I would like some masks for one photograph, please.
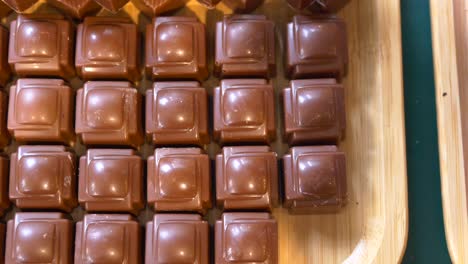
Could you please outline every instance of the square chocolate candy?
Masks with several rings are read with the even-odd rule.
[[[23,13],[21,12],[25,11],[31,7],[37,2],[39,2],[36,0],[2,0],[3,2],[16,12],[19,13]]]
[[[337,143],[343,137],[345,129],[345,113],[344,90],[342,84],[337,84],[334,79],[313,79],[309,80],[297,80],[291,81],[290,87],[283,89],[283,110],[284,116],[285,137],[290,145],[313,143]]]
[[[202,220],[200,216],[195,214],[155,214],[153,220],[146,225],[146,251],[145,264],[151,264],[174,263],[197,263],[204,264],[209,263],[209,227],[207,222]]]
[[[9,142],[10,136],[7,129],[7,115],[8,101],[6,93],[2,91],[0,91],[0,149],[1,149],[7,146]]]
[[[332,17],[320,18],[316,18],[304,16],[295,16],[292,22],[287,25],[287,71],[290,78],[295,79],[323,77],[335,77],[339,79],[345,75],[348,62],[348,54],[346,28],[344,21],[339,18]]]
[[[275,74],[275,50],[274,23],[262,15],[234,15],[224,17],[223,21],[217,23],[216,28],[215,72],[220,77],[232,76],[237,77],[261,77],[268,78]]]
[[[96,2],[104,8],[111,12],[115,13],[121,9],[129,0],[93,0]]]
[[[132,3],[142,12],[146,15],[150,17],[153,17],[166,12],[174,10],[180,8],[184,6],[188,0],[131,0]]]
[[[144,141],[141,112],[142,108],[141,102],[142,98],[137,89],[133,88],[129,82],[93,81],[85,83],[84,88],[79,89],[77,93],[76,104],[76,110],[75,131],[80,136],[83,143],[87,145],[121,145],[137,147],[141,145]]]
[[[79,202],[86,211],[113,212],[128,212],[136,214],[144,207],[143,196],[143,162],[140,156],[138,156],[134,150],[122,149],[89,149],[86,156],[80,157],[79,184]]]
[[[156,82],[151,90],[147,90],[146,95],[146,134],[152,138],[152,142],[158,145],[202,145],[209,143],[208,126],[208,96],[206,90],[200,86],[198,82]]]
[[[48,4],[49,4],[57,8],[66,13],[74,18],[81,19],[87,15],[91,13],[96,12],[101,8],[94,0],[46,0]]]
[[[76,224],[75,251],[74,264],[102,263],[141,263],[141,247],[140,249],[141,231],[138,222],[133,219],[130,215],[124,214],[89,214],[84,216],[84,219]]]
[[[9,161],[7,156],[0,156],[0,217],[4,213],[6,209],[8,209],[10,205],[10,201],[8,195],[8,189],[9,167]],[[4,236],[0,236],[0,240],[2,240]],[[0,257],[2,256],[4,255],[0,255]]]
[[[48,76],[59,77],[69,79],[75,75],[75,71],[73,63],[73,59],[74,29],[72,23],[59,15],[18,15],[17,19],[12,21],[10,27],[10,32],[8,60],[11,67],[15,73],[21,77]]]
[[[155,150],[154,155],[149,157],[147,167],[148,171],[147,175],[148,181],[147,188],[148,202],[157,211],[195,211],[201,213],[205,213],[207,209],[211,208],[211,186],[209,157],[198,148],[161,148]]]
[[[70,144],[75,141],[75,135],[73,127],[74,97],[74,92],[72,88],[65,84],[63,80],[59,79],[18,79],[17,83],[10,88],[8,119],[8,130],[18,142],[57,142],[66,144]]]
[[[132,81],[136,81],[140,79],[139,53],[140,47],[138,27],[131,20],[121,17],[86,17],[82,24],[77,27],[76,57],[75,62],[77,73],[80,77],[86,80],[103,79],[122,79]]]
[[[278,202],[278,182],[276,153],[271,151],[268,146],[238,146],[234,147],[224,147],[221,154],[216,155],[216,195],[218,204],[223,206],[224,210],[248,210],[261,209],[271,210]]]
[[[274,100],[274,93],[273,86],[263,79],[229,79],[222,80],[220,86],[215,88],[213,97],[214,127],[214,138],[222,143],[231,142],[259,142],[266,143],[272,141],[276,135]]]
[[[10,78],[10,71],[11,73],[10,67],[8,63],[8,49],[9,33],[7,29],[2,26],[0,26],[0,86],[5,86],[8,81]],[[2,8],[0,5],[0,9]]]
[[[10,199],[18,208],[27,209],[57,209],[69,212],[77,206],[76,187],[76,166],[75,155],[67,150],[62,146],[20,146],[16,153],[11,154],[10,169],[9,194]]]
[[[215,228],[215,264],[246,263],[278,264],[278,229],[276,220],[272,219],[268,213],[224,213],[221,220],[216,221]]]
[[[337,150],[336,146],[306,146],[304,147],[294,147],[290,149],[290,153],[284,156],[283,160],[284,164],[285,198],[284,207],[289,208],[291,213],[303,214],[304,213],[334,213],[347,204],[347,192],[346,173],[345,154]]]
[[[8,221],[7,227],[5,263],[9,264],[14,263],[72,263],[73,227],[73,223],[60,213],[16,213],[13,219]]]

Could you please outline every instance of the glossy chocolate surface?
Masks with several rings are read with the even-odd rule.
[[[180,17],[175,16],[171,17],[158,17],[153,20],[152,24],[147,25],[146,36],[146,75],[155,79],[195,79],[199,81],[205,80],[208,76],[206,57],[206,46],[205,25],[201,23],[194,17]]]
[[[334,79],[311,79],[309,80],[299,80],[291,81],[290,87],[283,89],[283,105],[285,137],[290,145],[318,143],[337,143],[343,136],[345,128],[345,117],[344,90],[342,84],[337,84]]]
[[[67,144],[71,144],[75,139],[75,135],[73,127],[74,109],[74,92],[72,88],[65,84],[63,80],[59,79],[18,79],[16,84],[10,87],[8,118],[8,129],[10,133],[17,141],[24,142],[57,142]]]
[[[140,58],[139,60],[140,40],[137,25],[127,18],[119,17],[86,17],[83,22],[77,29],[77,36],[75,64],[78,75],[85,80],[104,79],[122,79],[132,81],[136,81],[140,79]]]
[[[221,3],[221,0],[197,0],[199,3],[211,9],[215,7],[220,1]]]
[[[66,13],[74,18],[82,19],[87,15],[91,13],[97,12],[101,7],[93,0],[47,0],[47,4],[48,3]]]
[[[272,141],[275,137],[276,132],[275,123],[274,92],[272,85],[265,80],[261,79],[226,79],[221,81],[220,87],[215,87],[213,96],[214,130],[214,138],[222,143],[238,142],[259,142],[266,143]]]
[[[270,210],[278,204],[278,182],[276,153],[271,151],[268,146],[237,146],[235,147],[224,147],[221,154],[216,155],[216,191],[217,203],[222,206],[225,210],[249,210],[256,209],[265,210]]]
[[[131,0],[132,3],[146,15],[150,17],[153,17],[166,12],[174,10],[180,8],[184,6],[188,0]]]
[[[141,263],[141,231],[138,224],[130,215],[124,214],[89,214],[84,216],[84,219],[76,224],[75,251],[74,264],[101,263],[105,264],[118,263]]]
[[[290,6],[300,12],[302,11],[319,12],[336,12],[338,11],[347,4],[351,0],[286,0]]]
[[[42,76],[59,77],[69,79],[75,75],[75,70],[73,64],[74,31],[72,23],[59,15],[41,15],[18,15],[17,19],[11,22],[10,29],[9,51],[8,60],[13,71],[20,77],[29,77]]]
[[[2,26],[0,26],[0,87],[5,86],[8,81],[10,78],[10,71],[11,73],[10,67],[8,63],[8,47],[9,33],[7,29]],[[1,5],[0,8],[2,8]]]
[[[8,189],[9,167],[9,161],[7,156],[0,156],[0,216],[3,215],[4,211],[9,208],[10,204],[10,201],[8,195]],[[0,236],[0,241],[2,241],[4,237],[5,236]]]
[[[243,263],[253,263],[278,264],[278,228],[276,220],[272,219],[268,213],[223,213],[221,220],[216,221],[215,228],[215,264]]]
[[[284,164],[285,198],[283,206],[289,209],[291,213],[301,214],[308,213],[335,213],[347,203],[347,194],[346,171],[345,154],[337,150],[336,146],[307,146],[305,147],[294,147],[290,149],[290,153],[284,156],[283,160]]]
[[[115,13],[121,9],[129,0],[93,0],[96,2],[104,8],[110,11]]]
[[[7,228],[5,263],[72,263],[73,241],[73,223],[60,213],[16,213],[14,219],[8,221]]]
[[[215,74],[220,77],[232,76],[237,77],[261,77],[268,78],[275,74],[275,50],[274,23],[262,15],[233,15],[231,16],[225,16],[224,19],[216,24]]]
[[[85,83],[84,87],[77,91],[76,101],[75,130],[80,137],[83,143],[87,145],[122,145],[136,147],[140,146],[143,142],[144,138],[142,129],[141,96],[135,88],[133,88],[129,82],[91,81]]]
[[[21,13],[34,5],[37,1],[38,0],[2,0],[3,2],[16,12],[19,13]]]
[[[10,136],[7,129],[7,115],[8,101],[6,93],[2,91],[0,91],[0,149],[2,149],[7,146],[9,142]]]
[[[56,209],[70,212],[73,208],[77,206],[76,187],[76,162],[74,153],[66,151],[65,147],[61,146],[20,146],[17,152],[11,154],[10,169],[9,194],[10,199],[18,208],[31,209]]]
[[[155,82],[152,90],[147,90],[146,95],[146,134],[151,138],[153,143],[159,145],[203,145],[209,143],[208,124],[208,96],[205,88],[201,87],[198,82]]]
[[[0,18],[6,17],[10,12],[12,12],[11,8],[4,3],[5,2],[0,1]]]
[[[211,190],[210,167],[209,157],[198,148],[161,148],[155,150],[154,155],[148,158],[147,170],[147,176],[148,180],[147,187],[148,203],[157,211],[195,211],[201,213],[205,213],[207,209],[211,208]]]
[[[328,17],[322,18],[315,18],[304,16],[295,16],[292,22],[287,25],[287,60],[286,64],[287,72],[290,78],[295,79],[323,77],[333,77],[340,78],[345,75],[348,62],[348,52],[346,31],[346,27],[343,20],[339,18]]]
[[[144,207],[143,196],[143,162],[141,158],[134,150],[122,149],[88,149],[87,155],[80,158],[79,181],[79,201],[81,205],[86,211],[109,212],[128,212],[136,214]]]
[[[262,3],[263,5],[264,0],[223,0],[223,4],[224,3],[235,12],[238,13],[247,13],[251,12],[261,5]]]
[[[146,249],[145,264],[151,264],[174,263],[196,263],[205,264],[209,263],[209,227],[207,222],[202,220],[200,216],[195,214],[155,214],[153,221],[147,223],[146,228]]]

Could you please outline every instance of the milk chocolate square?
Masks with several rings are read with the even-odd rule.
[[[75,135],[73,127],[74,97],[74,92],[72,88],[65,84],[63,80],[59,79],[18,79],[17,84],[10,87],[8,126],[9,131],[17,141],[24,142],[55,142],[69,144],[75,141]]]
[[[154,144],[161,145],[174,145],[178,144],[187,145],[204,145],[209,143],[208,124],[208,96],[205,88],[201,87],[198,82],[155,82],[152,90],[147,90],[146,95],[146,134],[151,137]]]
[[[285,137],[290,145],[317,143],[337,143],[343,137],[345,128],[345,115],[344,90],[342,84],[337,84],[334,79],[312,79],[308,80],[295,80],[290,82],[290,87],[283,89],[283,110],[284,116]]]
[[[82,207],[87,211],[112,212],[128,212],[136,214],[144,207],[143,198],[143,163],[141,157],[137,155],[134,150],[124,149],[88,149],[87,155],[80,158],[79,183],[79,201]]]
[[[7,156],[0,156],[0,216],[2,216],[5,210],[9,208],[10,204],[10,201],[8,195],[8,189],[9,167],[9,161]],[[0,236],[0,241],[2,241],[4,237],[5,236]],[[0,257],[3,256],[0,253]]]
[[[188,0],[131,0],[132,3],[142,12],[149,17],[154,17],[160,14],[174,10],[180,8],[184,6]]]
[[[60,213],[40,213],[16,213],[14,219],[8,221],[7,228],[5,263],[72,263],[73,223]]]
[[[216,155],[216,191],[217,203],[222,206],[226,210],[265,210],[270,210],[278,204],[278,182],[276,153],[271,151],[268,146],[237,146],[235,147],[224,147],[221,154]]]
[[[11,73],[10,67],[8,63],[8,43],[9,33],[7,29],[2,26],[0,26],[0,86],[5,86],[10,78],[10,71]],[[2,8],[0,5],[0,9]]]
[[[115,13],[121,9],[129,0],[93,0],[96,2],[104,8],[111,12]]]
[[[136,147],[140,146],[144,141],[142,128],[141,103],[142,98],[137,89],[133,88],[129,82],[91,81],[85,83],[84,88],[79,89],[77,93],[76,104],[76,110],[75,131],[80,136],[83,143],[87,145],[122,145]]]
[[[72,23],[59,15],[18,15],[17,19],[11,22],[10,29],[9,51],[8,60],[11,67],[15,73],[21,77],[47,76],[58,77],[69,79],[75,75],[75,70],[73,66],[73,55],[74,31]]]
[[[215,228],[215,263],[219,264],[240,263],[251,263],[274,264],[278,263],[278,229],[276,220],[272,219],[268,213],[224,213],[221,220],[216,221]]]
[[[345,154],[337,150],[336,146],[307,146],[305,147],[294,147],[290,149],[290,153],[284,156],[283,161],[284,165],[285,193],[284,207],[289,208],[290,212],[298,214],[311,213],[335,213],[347,203],[347,194],[346,173]]]
[[[209,157],[198,148],[161,148],[155,150],[154,155],[148,158],[147,171],[148,182],[147,187],[148,202],[157,211],[194,211],[205,214],[207,209],[211,208],[211,185]]]
[[[234,76],[235,77],[262,77],[267,78],[274,75],[275,67],[275,52],[274,23],[262,15],[234,15],[224,17],[223,21],[217,23],[216,28],[215,74],[220,77]]]
[[[0,149],[1,149],[7,146],[9,142],[10,136],[7,129],[7,117],[8,99],[6,93],[0,91]]]
[[[122,79],[132,81],[136,81],[140,79],[139,52],[140,48],[138,28],[131,20],[121,17],[86,17],[81,25],[79,25],[77,31],[76,58],[75,62],[77,73],[80,77],[86,80],[103,79]]]
[[[130,215],[124,214],[89,214],[84,216],[84,219],[76,224],[75,251],[74,264],[103,263],[109,264],[114,263],[141,263],[141,250],[140,246],[141,235],[141,231],[138,224]]]
[[[67,150],[62,146],[20,146],[16,153],[11,154],[10,169],[9,196],[11,201],[18,207],[24,209],[57,209],[69,212],[77,206],[76,187],[76,166],[75,155]]]
[[[16,12],[19,13],[21,13],[25,11],[34,5],[37,1],[38,0],[2,0],[3,2]]]
[[[74,18],[81,19],[87,15],[91,13],[96,12],[101,8],[94,0],[47,0],[47,3],[59,9],[63,12],[66,13]]]
[[[315,18],[304,16],[295,16],[292,22],[287,25],[287,71],[290,78],[295,79],[322,77],[333,77],[340,78],[345,75],[348,62],[348,57],[346,27],[344,21],[338,18]]]
[[[274,91],[272,85],[265,80],[261,79],[229,79],[221,81],[221,85],[215,88],[213,98],[214,103],[213,107],[214,119],[214,138],[222,143],[231,142],[259,142],[266,143],[272,141],[275,137],[276,133],[275,128]]]
[[[205,80],[208,76],[206,57],[206,45],[205,26],[195,18],[191,17],[180,17],[175,16],[171,17],[158,17],[154,19],[152,24],[147,25],[146,36],[146,70],[147,76],[152,76],[153,79],[195,79],[199,81]]]
[[[145,264],[176,263],[209,263],[209,227],[207,222],[202,220],[200,216],[195,214],[155,214],[153,221],[147,223],[146,228],[146,251]]]

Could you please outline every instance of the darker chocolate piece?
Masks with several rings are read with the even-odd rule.
[[[79,181],[79,201],[82,207],[87,211],[114,212],[128,212],[136,214],[144,207],[143,198],[143,163],[141,157],[137,155],[134,150],[120,149],[88,149],[87,155],[80,158]]]
[[[136,81],[140,79],[139,53],[140,47],[138,28],[131,20],[120,17],[86,17],[83,22],[77,29],[76,60],[75,62],[77,73],[80,77],[86,80],[101,79],[122,79],[132,81]]]
[[[3,215],[4,211],[9,208],[10,204],[10,201],[8,195],[8,189],[9,167],[9,161],[7,156],[0,156],[0,216]],[[3,240],[4,236],[0,235],[0,242]],[[0,251],[2,249],[1,245],[0,247]],[[3,256],[0,253],[0,257]]]
[[[16,20],[12,21],[10,27],[9,55],[8,60],[11,67],[15,73],[21,77],[30,76],[43,76],[59,77],[68,79],[73,77],[75,73],[73,62],[73,53],[74,35],[72,23],[59,15],[19,15]]]
[[[205,80],[208,76],[206,57],[206,45],[205,26],[195,18],[189,17],[158,17],[153,20],[153,23],[147,26],[146,35],[146,70],[147,76],[156,79],[195,79],[199,81]]]
[[[218,204],[223,206],[225,210],[244,210],[261,209],[271,210],[278,204],[278,182],[276,153],[271,151],[268,146],[244,146],[240,147],[224,147],[221,154],[216,155],[216,195]]]
[[[11,72],[10,67],[8,63],[8,43],[9,33],[7,29],[2,26],[0,26],[0,86],[5,86],[8,81],[10,78],[10,74]],[[2,8],[0,5],[0,9]]]
[[[157,211],[194,211],[204,214],[207,209],[211,208],[211,190],[210,167],[209,157],[198,148],[161,148],[155,150],[154,155],[148,158],[147,171],[148,182],[147,187],[148,202]]]
[[[27,209],[57,209],[69,212],[77,206],[76,187],[76,163],[74,154],[66,151],[65,147],[61,146],[19,146],[17,153],[11,154],[10,172],[9,195],[10,199],[17,207]]]
[[[211,9],[215,8],[216,5],[220,2],[222,1],[220,0],[197,0],[199,3]]]
[[[180,8],[184,6],[188,0],[131,0],[132,3],[146,15],[150,17],[153,17],[166,12],[174,10]]]
[[[21,13],[34,5],[37,1],[38,0],[2,0],[3,2],[16,12],[19,13]]]
[[[136,147],[140,146],[144,142],[144,138],[142,129],[141,102],[142,98],[137,89],[133,88],[129,82],[91,81],[85,83],[84,88],[78,89],[76,100],[76,108],[75,131],[80,137],[83,143],[87,145],[122,145]]]
[[[124,214],[89,214],[84,216],[84,219],[76,224],[75,251],[74,264],[102,263],[141,263],[141,250],[140,245],[141,235],[141,231],[138,224],[130,215]]]
[[[276,220],[272,219],[268,213],[224,213],[221,220],[216,221],[215,228],[215,263],[219,264],[242,263],[253,263],[278,264],[278,228]]]
[[[188,145],[192,144],[202,146],[209,143],[208,126],[208,108],[207,104],[208,96],[204,87],[200,87],[199,82],[156,82],[153,89],[146,91],[146,132],[148,136],[152,138],[152,142],[159,145],[173,145],[177,144]]]
[[[121,9],[129,0],[93,0],[95,1],[104,8],[114,13],[115,13]]]
[[[276,130],[275,126],[274,93],[272,85],[267,83],[267,81],[262,79],[228,79],[221,81],[220,87],[215,87],[213,99],[214,103],[213,109],[214,115],[214,138],[222,143],[231,142],[259,142],[266,143],[271,141],[275,138]]]
[[[324,77],[333,77],[340,78],[345,75],[348,62],[348,57],[346,27],[344,21],[338,18],[315,18],[303,16],[295,16],[292,22],[288,24],[287,37],[287,69],[289,77],[293,79]]]
[[[317,143],[338,143],[344,134],[345,126],[345,117],[344,90],[342,84],[337,84],[334,79],[313,79],[311,80],[299,80],[291,81],[290,87],[283,90],[283,101],[285,137],[290,145]]]
[[[73,223],[60,213],[16,213],[14,219],[8,221],[7,228],[5,263],[72,263],[73,227]]]
[[[321,12],[337,13],[335,12],[337,12],[347,4],[351,0],[286,0],[290,6],[299,11]]]
[[[91,13],[97,12],[101,7],[93,0],[47,0],[48,3],[53,6],[60,9],[62,11],[75,18],[82,19],[87,15]]]
[[[12,9],[2,1],[0,1],[0,18],[2,18],[8,16],[12,10]]]
[[[7,115],[8,101],[6,93],[2,91],[0,91],[0,149],[1,149],[5,148],[8,144],[9,142],[10,136],[7,129]]]
[[[22,142],[57,142],[66,144],[70,144],[75,141],[75,135],[73,127],[74,95],[73,89],[66,85],[63,80],[57,79],[18,79],[16,85],[11,86],[10,90],[8,118],[8,129],[15,139]]]
[[[290,154],[285,155],[283,159],[284,165],[285,196],[284,207],[289,208],[290,212],[298,214],[309,213],[335,213],[347,203],[347,194],[346,173],[345,154],[337,150],[336,146],[309,146],[305,147],[294,147],[290,149]]]
[[[251,12],[261,5],[263,4],[264,0],[223,0],[223,4],[224,3],[235,12],[238,13],[247,13]]]
[[[216,28],[215,74],[220,77],[232,76],[239,77],[261,77],[268,78],[275,74],[275,52],[274,23],[262,15],[234,15],[224,17],[223,21],[217,23]]]
[[[195,214],[154,214],[154,220],[146,224],[146,251],[145,264],[175,263],[198,263],[202,264],[209,263],[209,227],[207,222],[202,220],[200,216]]]

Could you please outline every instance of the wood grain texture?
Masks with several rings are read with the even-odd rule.
[[[468,0],[461,0],[445,1],[431,0],[431,15],[435,79],[436,85],[436,95],[439,141],[440,164],[444,219],[446,237],[450,255],[453,263],[468,263],[468,227],[467,188],[468,136],[468,25]]]

